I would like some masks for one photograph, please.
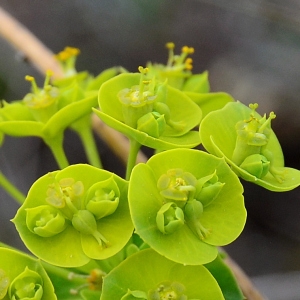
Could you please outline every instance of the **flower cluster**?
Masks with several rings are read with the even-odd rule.
[[[131,237],[133,228],[129,212],[127,200],[127,182],[113,174],[88,165],[82,165],[78,164],[59,171],[52,172],[42,177],[32,186],[26,199],[13,221],[16,225],[21,237],[28,248],[36,255],[46,261],[55,265],[72,267],[84,265],[91,259],[104,259],[112,256],[121,250]],[[88,179],[82,174],[89,174]],[[63,246],[68,240],[68,247]],[[53,255],[53,253],[60,253],[60,255]]]

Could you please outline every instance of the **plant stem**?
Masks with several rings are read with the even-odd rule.
[[[86,278],[81,277],[79,276],[75,276],[71,279],[70,277],[71,271],[67,269],[55,266],[45,262],[41,260],[42,261],[40,261],[47,273],[50,274],[55,275],[53,276],[58,277],[69,281],[71,280],[74,282],[78,282],[82,283],[86,282]],[[89,275],[86,275],[83,277],[87,277]]]
[[[99,168],[103,168],[103,167],[95,141],[91,125],[91,119],[90,114],[89,116],[82,118],[76,122],[71,126],[73,130],[77,132],[81,140],[84,147],[85,152],[87,156],[89,163],[94,166]]]
[[[135,140],[136,139],[131,138],[129,139],[130,143],[130,146],[128,159],[126,173],[126,180],[129,180],[132,170],[136,163],[137,156],[141,146],[142,145]]]
[[[11,196],[20,204],[22,205],[25,200],[25,195],[16,188],[14,184],[13,184],[6,178],[2,172],[0,172],[0,186]]]
[[[60,169],[64,169],[65,167],[69,166],[69,163],[66,156],[65,152],[63,148],[63,134],[59,135],[54,138],[48,139],[44,139],[45,142],[48,146],[52,152],[55,159]]]

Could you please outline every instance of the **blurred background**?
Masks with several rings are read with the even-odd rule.
[[[238,0],[96,0],[49,0],[45,1],[27,0],[1,0],[0,6],[20,21],[48,47],[56,53],[66,46],[73,46],[82,49],[77,62],[77,70],[87,70],[96,75],[106,68],[118,65],[135,72],[138,66],[150,61],[165,63],[167,58],[165,42],[174,41],[178,51],[185,45],[194,47],[194,74],[208,70],[212,91],[226,91],[236,99],[246,104],[258,101],[260,113],[275,111],[277,117],[271,124],[282,146],[287,166],[300,169],[300,124],[299,120],[300,110],[300,1],[294,0],[278,1],[259,0],[253,1]],[[245,230],[233,244],[225,248],[269,299],[299,299],[300,263],[300,189],[284,193],[274,193],[244,182],[248,218]],[[49,171],[58,169],[50,153],[40,140],[33,138],[16,139],[7,137],[0,151],[0,170],[25,193],[37,178]],[[8,101],[20,99],[29,91],[29,83],[24,80],[25,74],[35,76],[41,85],[43,78],[19,51],[15,49],[0,37],[0,97]],[[4,242],[22,247],[13,225],[6,224],[14,215],[18,205],[8,200],[8,196],[0,190],[0,239]],[[70,163],[85,162],[84,154],[77,137],[67,131],[66,153],[71,156]],[[99,139],[97,142],[107,169],[117,173],[124,172],[120,162],[112,156],[104,143]]]

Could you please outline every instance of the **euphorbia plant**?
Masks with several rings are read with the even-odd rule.
[[[33,135],[41,137],[52,150],[60,168],[44,175],[34,182],[24,200],[5,178],[0,182],[22,204],[13,220],[23,242],[32,254],[27,256],[2,244],[0,266],[0,299],[78,299],[125,300],[142,299],[149,300],[178,299],[183,300],[210,299],[243,300],[244,296],[232,272],[224,262],[226,256],[220,247],[232,243],[241,233],[247,219],[240,177],[273,191],[291,190],[300,184],[300,171],[290,168],[285,168],[280,144],[271,128],[275,114],[260,116],[256,111],[258,105],[254,104],[249,108],[223,92],[211,93],[207,73],[193,74],[191,54],[195,51],[190,47],[184,46],[180,55],[174,55],[174,43],[168,43],[169,57],[167,64],[148,63],[145,67],[138,67],[139,72],[131,73],[122,68],[108,69],[95,78],[86,72],[76,72],[74,63],[79,50],[68,47],[57,56],[64,69],[65,77],[51,82],[48,74],[43,88],[38,88],[32,76],[26,78],[33,83],[33,91],[20,101],[4,105],[0,111],[0,135],[26,136]],[[130,141],[130,149],[125,179],[102,168],[94,153],[94,144],[90,137],[90,115],[92,111],[105,123],[127,136]],[[62,146],[63,132],[67,127],[77,131],[88,148],[93,147],[92,154],[87,151],[91,165],[81,163],[69,165]],[[136,165],[136,156],[142,145],[154,150],[153,156],[146,162]],[[17,263],[18,267],[11,271],[10,266]],[[201,141],[206,151],[200,150]]]

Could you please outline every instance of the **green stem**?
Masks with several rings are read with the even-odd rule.
[[[0,172],[0,186],[11,196],[20,204],[22,205],[25,200],[26,197],[6,178],[2,172]]]
[[[70,270],[52,265],[41,260],[41,263],[48,274],[55,275],[55,277],[58,277],[64,279],[68,281],[72,280],[74,282],[85,283],[87,275],[81,276],[75,276],[72,278],[70,278]],[[75,272],[74,274],[76,274]]]
[[[133,167],[135,166],[138,153],[141,147],[141,144],[136,141],[135,139],[131,138],[129,139],[130,143],[130,146],[128,159],[126,173],[126,180],[129,180]]]
[[[45,142],[48,146],[52,152],[57,163],[60,169],[63,169],[70,165],[69,164],[65,152],[63,148],[63,134],[62,134],[60,135],[59,135],[54,138],[48,139],[44,139]]]
[[[90,116],[88,116],[88,118],[85,117],[79,120],[71,126],[73,130],[77,132],[81,140],[84,147],[85,152],[87,156],[89,163],[94,166],[99,168],[103,168],[103,167],[98,151],[93,134],[93,132],[90,124],[91,120]]]

